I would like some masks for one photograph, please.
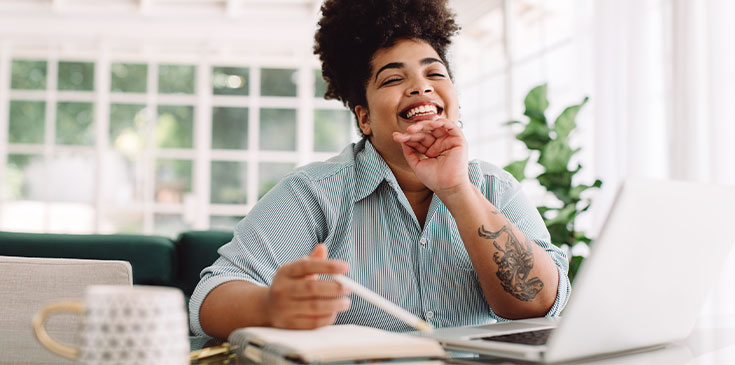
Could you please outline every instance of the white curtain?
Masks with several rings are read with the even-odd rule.
[[[735,38],[735,2],[726,0],[601,0],[595,2],[594,18],[595,56],[594,86],[595,172],[608,186],[614,186],[626,176],[665,178],[735,185]],[[702,314],[735,314],[735,253],[733,252]],[[614,189],[606,189],[600,198],[601,205],[608,205]],[[596,210],[596,220],[602,219],[603,210]]]

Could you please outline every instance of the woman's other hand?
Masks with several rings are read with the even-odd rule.
[[[338,313],[348,310],[351,303],[347,295],[351,292],[336,281],[318,279],[317,274],[345,274],[349,268],[345,261],[327,259],[327,247],[320,242],[309,255],[283,266],[277,271],[267,296],[267,310],[271,325],[278,328],[297,329],[312,329],[333,324]]]
[[[438,195],[460,189],[471,183],[468,176],[467,153],[467,144],[458,123],[442,118],[419,122],[408,127],[405,133],[393,132],[393,140],[401,144],[404,155],[409,165],[423,184]]]

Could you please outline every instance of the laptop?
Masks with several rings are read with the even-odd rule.
[[[735,187],[679,182],[632,179],[624,182],[619,189],[613,206],[574,283],[574,289],[561,318],[537,318],[478,326],[437,329],[433,335],[446,349],[542,362],[557,362],[653,347],[686,338],[693,328],[710,288],[714,284],[735,241]]]

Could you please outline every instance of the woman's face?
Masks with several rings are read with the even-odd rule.
[[[445,118],[451,121],[457,121],[459,114],[456,93],[446,67],[436,51],[427,43],[421,40],[405,39],[396,42],[394,46],[376,51],[371,62],[372,73],[368,82],[366,90],[367,108],[358,105],[355,109],[361,129],[365,135],[370,135],[371,142],[389,164],[406,164],[400,145],[393,140],[392,133],[396,131],[405,132],[407,127],[416,122],[440,118]]]

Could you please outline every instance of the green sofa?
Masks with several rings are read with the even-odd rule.
[[[212,263],[218,256],[217,249],[232,239],[233,235],[232,231],[190,231],[181,233],[175,240],[162,236],[117,234],[113,235],[84,235],[21,233],[0,231],[0,255],[8,256],[121,260],[130,262],[133,270],[133,284],[171,286],[180,288],[188,300],[196,286],[202,269]]]

